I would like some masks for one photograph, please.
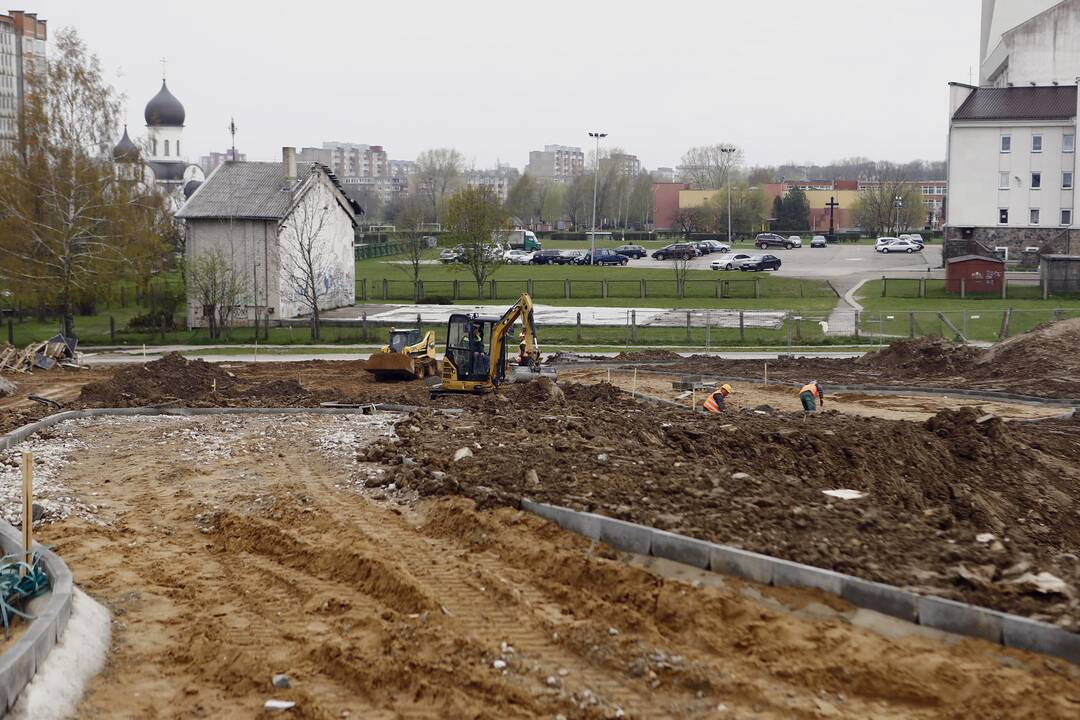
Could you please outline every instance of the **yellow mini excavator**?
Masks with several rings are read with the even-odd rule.
[[[431,396],[459,393],[483,394],[493,392],[501,383],[533,380],[543,376],[554,379],[554,368],[542,368],[531,297],[523,293],[517,302],[500,317],[486,317],[475,314],[454,314],[449,317],[445,354],[442,362],[441,383],[432,387]],[[508,359],[508,338],[512,341],[511,330],[520,318],[522,329],[516,354]]]
[[[430,331],[422,337],[419,329],[403,329],[391,328],[389,336],[389,343],[381,348],[379,352],[373,353],[365,363],[364,369],[374,375],[378,381],[413,380],[438,375],[439,367],[435,347],[435,333]]]

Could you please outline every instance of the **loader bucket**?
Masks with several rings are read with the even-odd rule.
[[[378,381],[411,381],[438,374],[437,362],[426,358],[414,358],[406,354],[390,352],[386,353],[373,353],[365,363],[364,368],[367,372],[372,373]]]

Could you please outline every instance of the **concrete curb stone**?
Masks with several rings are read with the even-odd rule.
[[[895,587],[850,576],[844,576],[841,591],[841,597],[856,606],[873,610],[914,623],[918,617],[918,602],[919,596]]]
[[[777,587],[792,587],[815,588],[841,597],[845,575],[829,570],[778,559],[773,559],[773,565],[772,584]]]
[[[726,574],[766,585],[771,585],[773,580],[774,561],[771,557],[731,547],[713,544],[710,550],[710,566],[713,572]]]
[[[655,556],[703,569],[709,569],[711,557],[712,544],[699,540],[660,530],[652,530],[651,552]]]
[[[918,617],[920,625],[962,635],[979,638],[998,644],[1002,644],[1004,614],[991,610],[935,596],[919,596],[918,601]]]
[[[1005,615],[1002,619],[1003,644],[1008,647],[1050,655],[1064,659],[1075,664],[1080,664],[1080,634],[1073,633],[1052,625],[1012,615]]]
[[[599,540],[618,550],[643,555],[650,555],[652,546],[653,530],[643,526],[602,516],[592,516],[599,519]]]

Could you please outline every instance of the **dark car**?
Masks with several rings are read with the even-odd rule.
[[[771,270],[779,270],[781,266],[781,260],[775,256],[766,254],[754,258],[744,263],[740,268],[741,271],[756,272]]]
[[[555,264],[576,264],[578,258],[582,256],[587,251],[581,250],[562,250],[557,258],[554,260]]]
[[[764,249],[771,247],[783,247],[788,250],[796,247],[795,241],[790,238],[786,238],[774,233],[761,233],[756,236],[755,243],[759,248]]]
[[[534,253],[532,260],[532,264],[544,265],[545,264],[560,264],[561,250],[539,250]]]
[[[657,260],[680,259],[691,259],[698,256],[698,252],[692,244],[688,243],[675,243],[655,251],[651,256]]]
[[[576,258],[574,262],[579,265],[620,265],[624,266],[628,263],[629,258],[610,249],[597,249],[594,253],[588,252]]]
[[[614,249],[614,252],[631,258],[638,259],[648,256],[648,251],[643,246],[629,244],[631,245],[622,245]]]

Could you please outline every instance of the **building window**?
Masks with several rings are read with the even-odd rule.
[[[1063,209],[1061,212],[1061,225],[1068,226],[1072,224],[1072,209]]]
[[[1062,173],[1062,189],[1073,189],[1073,172],[1067,171]]]
[[[1011,135],[1002,135],[1000,139],[1001,145],[1001,153],[1011,153]]]
[[[1063,136],[1063,152],[1068,153],[1074,152],[1075,148],[1075,135],[1071,134],[1067,134]]]
[[[999,172],[999,190],[1008,190],[1010,187],[1010,173],[1006,171],[1001,171],[1003,172]]]
[[[178,139],[175,143],[175,147],[176,155],[179,156],[180,154],[180,142]]]
[[[158,150],[157,145],[157,139],[155,138],[156,139],[152,139],[152,153],[153,155],[157,155]]]
[[[1040,209],[1030,209],[1030,224],[1035,225],[1039,225],[1040,215]]]
[[[999,224],[1008,224],[1009,218],[1009,213],[1008,209],[999,209]]]
[[[169,141],[167,138],[164,142],[164,156],[168,157],[169,155]]]
[[[1041,189],[1041,172],[1031,172],[1031,189]]]
[[[1032,135],[1032,153],[1041,153],[1043,148],[1043,137],[1040,135]]]

